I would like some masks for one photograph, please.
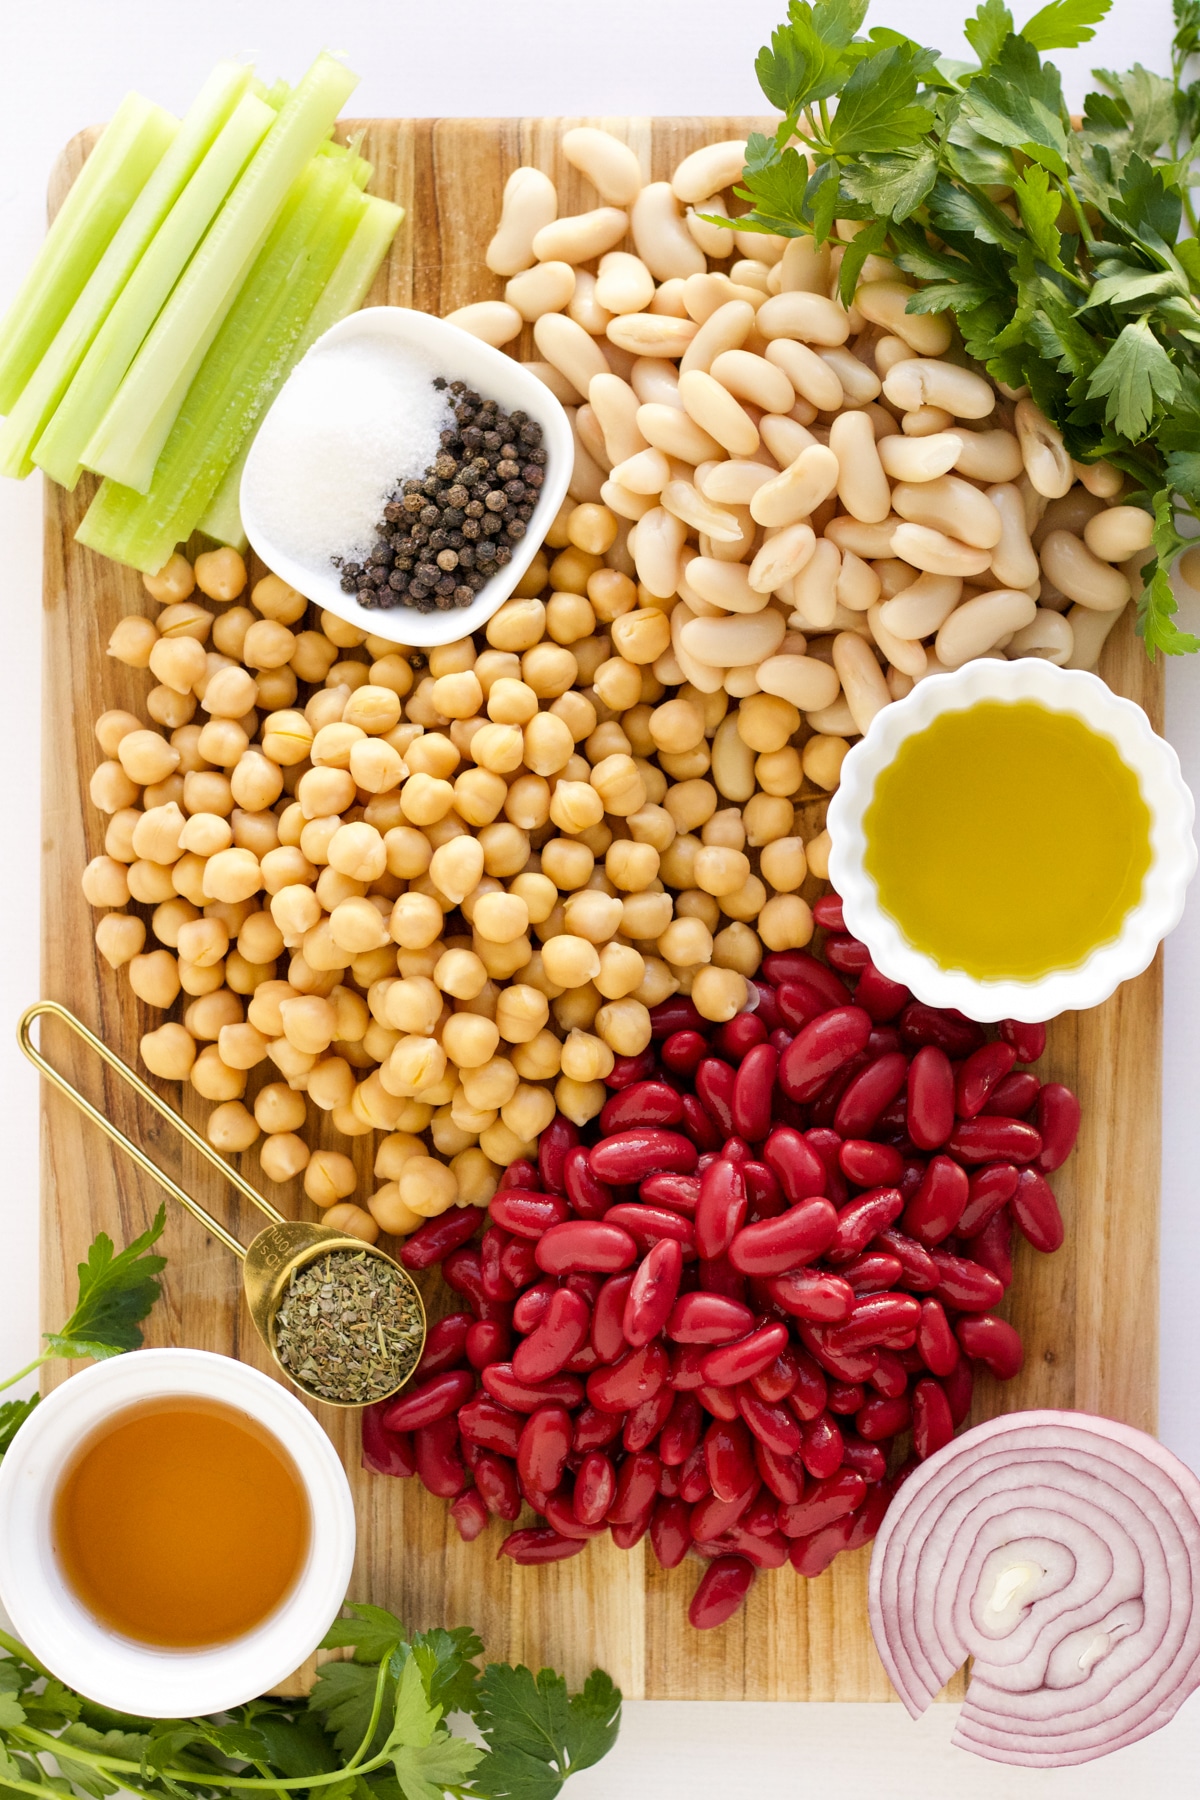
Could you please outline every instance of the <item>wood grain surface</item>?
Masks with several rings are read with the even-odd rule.
[[[866,1627],[867,1550],[841,1557],[821,1579],[807,1583],[787,1568],[759,1579],[744,1610],[724,1628],[698,1635],[684,1621],[699,1565],[662,1572],[644,1545],[621,1553],[606,1538],[573,1561],[539,1570],[495,1560],[505,1528],[495,1524],[471,1546],[460,1542],[445,1505],[417,1487],[360,1471],[356,1416],[316,1409],[342,1454],[354,1491],[360,1539],[351,1595],[390,1607],[414,1625],[472,1623],[494,1656],[561,1667],[576,1684],[595,1663],[607,1668],[629,1697],[878,1701],[892,1697]],[[1041,1258],[1022,1245],[1006,1310],[1026,1339],[1026,1369],[1013,1383],[979,1382],[972,1419],[1027,1406],[1081,1407],[1154,1430],[1156,1403],[1161,994],[1161,960],[1101,1008],[1054,1022],[1046,1071],[1077,1089],[1084,1124],[1077,1153],[1054,1179],[1068,1229],[1063,1250]],[[44,592],[43,859],[42,993],[70,1005],[130,1063],[142,1032],[159,1022],[97,954],[79,872],[102,847],[104,823],[86,793],[99,752],[90,726],[103,710],[119,706],[142,713],[151,678],[106,658],[105,643],[121,615],[153,611],[137,576],[73,544],[73,533],[93,490],[87,477],[73,496],[47,483]],[[440,312],[502,291],[482,260],[508,174],[530,161],[554,176],[563,213],[595,205],[593,192],[557,150],[565,125],[600,122],[632,144],[655,179],[700,144],[743,134],[750,121],[726,117],[613,120],[368,121],[360,125],[376,191],[403,204],[408,216],[370,299]],[[98,1230],[124,1241],[146,1226],[160,1194],[51,1090],[42,1097],[42,1310],[47,1329],[64,1319],[74,1290],[74,1268]],[[177,1208],[167,1217],[165,1298],[149,1321],[148,1342],[196,1346],[237,1356],[269,1372],[270,1363],[249,1322],[232,1257]],[[166,1126],[50,1027],[42,1046],[115,1120],[248,1241],[257,1215],[191,1153],[181,1154]],[[1100,672],[1162,725],[1162,669],[1151,669],[1127,617],[1110,638]],[[52,204],[59,203],[97,133],[73,140],[53,177]],[[208,1110],[190,1091],[158,1085],[198,1125]],[[289,1215],[308,1207],[298,1193],[263,1185]],[[348,1147],[369,1182],[372,1138]],[[253,1151],[242,1159],[249,1180],[262,1181]],[[47,1384],[66,1378],[67,1368],[50,1365]]]

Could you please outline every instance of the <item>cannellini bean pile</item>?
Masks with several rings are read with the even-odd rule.
[[[144,586],[161,611],[120,621],[108,653],[149,677],[145,720],[125,710],[102,715],[90,797],[107,819],[103,848],[82,876],[101,952],[148,1007],[173,1014],[140,1040],[145,1067],[213,1102],[207,1135],[224,1152],[256,1151],[270,1182],[296,1181],[331,1223],[364,1237],[405,1234],[452,1205],[486,1205],[506,1164],[530,1153],[556,1109],[580,1125],[600,1112],[613,1063],[650,1041],[649,1007],[681,991],[714,1023],[739,1012],[765,951],[805,946],[829,851],[822,813],[852,739],[917,680],[980,655],[1035,655],[1090,667],[1132,591],[1150,520],[1120,501],[1121,477],[1104,465],[1080,470],[1029,399],[1001,395],[956,352],[944,320],[904,314],[909,290],[889,263],[869,257],[851,309],[835,299],[841,249],[718,229],[699,215],[726,214],[744,145],[714,144],[684,159],[670,182],[644,183],[634,152],[607,133],[583,127],[564,134],[564,154],[596,187],[595,209],[559,219],[554,184],[536,168],[513,173],[486,260],[506,291],[450,316],[496,344],[531,326],[536,370],[570,410],[577,444],[570,493],[524,579],[479,635],[422,653],[354,629],[267,573],[251,585],[235,550],[176,556]],[[316,1109],[345,1138],[377,1133],[374,1193],[362,1197],[349,1155],[310,1147]]]

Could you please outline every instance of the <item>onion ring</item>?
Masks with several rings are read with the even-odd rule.
[[[870,1574],[870,1620],[875,1642],[893,1684],[913,1718],[922,1713],[968,1656],[974,1659],[969,1689],[953,1742],[991,1760],[1027,1766],[1059,1766],[1086,1762],[1146,1736],[1166,1723],[1200,1682],[1200,1480],[1156,1440],[1131,1427],[1083,1413],[1045,1410],[1008,1415],[972,1429],[920,1465],[899,1490],[875,1543]]]

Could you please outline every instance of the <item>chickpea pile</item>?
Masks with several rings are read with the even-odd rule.
[[[521,583],[480,634],[420,653],[316,611],[273,573],[252,583],[236,550],[174,556],[144,587],[160,611],[119,622],[108,654],[150,676],[145,720],[122,710],[103,714],[90,797],[107,820],[103,849],[82,876],[101,952],[147,1006],[174,1015],[140,1039],[144,1066],[213,1102],[207,1136],[223,1152],[256,1151],[270,1181],[297,1180],[330,1223],[365,1238],[406,1234],[452,1205],[486,1206],[507,1163],[530,1153],[557,1109],[579,1125],[600,1113],[612,1064],[649,1043],[651,1006],[681,991],[714,1023],[742,1010],[765,951],[803,947],[814,931],[809,901],[829,864],[823,812],[852,739],[919,678],[977,655],[1037,655],[1089,667],[1131,594],[1151,521],[1120,502],[1121,476],[1103,464],[1080,469],[1027,398],[1002,395],[967,364],[943,318],[905,314],[910,292],[890,264],[869,256],[849,310],[835,297],[842,249],[720,230],[699,215],[725,212],[744,146],[718,143],[685,159],[670,182],[644,183],[633,152],[609,134],[584,127],[565,134],[564,153],[596,185],[600,206],[560,220],[554,186],[540,170],[516,170],[486,259],[507,289],[452,316],[469,331],[503,344],[531,322],[537,371],[569,409],[577,442],[570,493]],[[375,1193],[360,1199],[351,1157],[306,1142],[315,1107],[348,1139],[378,1132]]]

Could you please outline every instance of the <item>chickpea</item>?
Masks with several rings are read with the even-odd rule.
[[[194,999],[184,1013],[184,1023],[193,1037],[201,1041],[218,1042],[223,1027],[243,1022],[243,1005],[237,995],[222,987]]]
[[[397,1096],[410,1099],[423,1096],[440,1082],[446,1070],[446,1051],[433,1037],[405,1036],[398,1041],[381,1070],[381,1078],[386,1089]]]
[[[641,675],[637,664],[620,656],[615,656],[607,659],[597,667],[594,677],[594,692],[600,701],[615,712],[624,712],[639,702],[641,693]],[[589,753],[595,754],[589,737]],[[630,747],[626,738],[625,747]]]
[[[227,818],[232,811],[234,803],[229,779],[215,770],[193,770],[185,776],[183,803],[184,811],[190,814],[204,813]]]
[[[834,736],[817,735],[810,738],[804,746],[802,762],[804,776],[819,787],[831,792],[839,785],[841,765],[849,751],[849,744],[845,738]],[[768,791],[781,792],[780,788]]]
[[[130,984],[138,998],[147,1004],[164,1010],[172,1005],[180,990],[178,965],[175,957],[166,948],[133,956],[128,964]]]
[[[492,1161],[481,1147],[466,1148],[453,1157],[450,1164],[458,1183],[458,1204],[484,1208],[498,1189],[501,1166]]]
[[[553,701],[549,710],[556,716],[562,718],[571,730],[573,741],[577,743],[589,737],[597,725],[595,708],[586,696],[576,690],[572,690]]]
[[[319,1149],[312,1153],[306,1166],[303,1186],[306,1196],[321,1208],[328,1208],[353,1193],[357,1185],[357,1175],[353,1162],[343,1153]]]
[[[645,941],[657,938],[667,927],[673,916],[674,904],[670,895],[664,892],[648,891],[626,896],[622,901],[622,931],[634,940]]]
[[[636,999],[622,998],[611,1002],[600,1009],[596,1017],[596,1030],[606,1045],[621,1057],[639,1055],[651,1041],[652,1031],[650,1015],[646,1006]]]
[[[535,1141],[551,1122],[555,1111],[553,1096],[545,1088],[522,1082],[512,1096],[500,1109],[501,1120],[517,1137],[527,1141]]]
[[[694,873],[697,886],[707,893],[718,897],[737,891],[750,876],[750,861],[741,850],[715,845],[703,845],[695,856]]]
[[[798,837],[790,836],[774,840],[762,848],[760,864],[764,878],[779,892],[793,892],[802,886],[807,874],[807,863],[802,840]]]
[[[516,1089],[518,1077],[512,1061],[501,1057],[495,1057],[478,1068],[461,1068],[461,1084],[466,1101],[478,1111],[502,1106]]]
[[[394,1132],[382,1141],[377,1150],[373,1168],[376,1176],[386,1181],[394,1181],[398,1179],[405,1163],[413,1157],[424,1155],[424,1147],[419,1137],[401,1132]]]
[[[85,899],[93,906],[121,907],[127,904],[129,899],[129,888],[125,865],[107,854],[92,859],[84,870],[81,883]]]
[[[645,976],[633,995],[649,1008],[657,1005],[681,988],[681,982],[667,963],[660,958],[645,956]]]
[[[326,1211],[323,1221],[345,1235],[372,1245],[377,1242],[380,1230],[378,1223],[370,1213],[352,1203],[344,1202],[333,1205]]]
[[[491,1061],[497,1051],[500,1033],[497,1025],[493,1020],[471,1012],[454,1013],[446,1022],[442,1032],[442,1043],[446,1053],[459,1069],[479,1069]]]
[[[209,720],[201,729],[197,745],[198,751],[205,761],[224,769],[231,769],[236,766],[249,747],[249,736],[241,724],[232,719],[219,718]]]
[[[489,644],[499,650],[521,652],[530,648],[542,638],[545,628],[545,607],[538,598],[514,598],[503,603],[486,626],[486,636]]]
[[[528,1043],[515,1043],[510,1053],[512,1067],[522,1080],[550,1080],[559,1073],[561,1066],[561,1042],[552,1030],[543,1027]]]
[[[115,758],[121,740],[131,732],[141,729],[141,720],[131,713],[117,709],[111,709],[100,715],[96,722],[94,729],[97,740],[105,756],[110,759]]]
[[[238,1153],[249,1149],[259,1136],[259,1128],[253,1116],[241,1101],[233,1100],[220,1105],[210,1114],[206,1127],[206,1134],[210,1143],[218,1150],[226,1154]]]
[[[712,961],[716,967],[734,969],[748,978],[756,973],[762,961],[762,946],[756,934],[743,922],[735,921],[715,935]]]
[[[231,547],[222,547],[215,550],[201,553],[195,560],[194,577],[196,586],[209,597],[221,601],[232,601],[244,590],[247,578],[245,564],[241,555]]]
[[[209,899],[234,902],[248,899],[262,888],[262,876],[258,857],[249,849],[233,847],[209,857],[204,869],[204,892]]]
[[[221,919],[209,917],[195,917],[180,922],[176,928],[176,946],[181,957],[194,966],[204,968],[214,967],[225,957],[229,944],[229,930]]]
[[[636,991],[643,981],[645,973],[645,960],[640,952],[627,945],[609,943],[600,951],[600,970],[595,979],[596,988],[606,998],[612,1000],[622,999]]]
[[[590,601],[582,594],[563,592],[552,593],[546,607],[546,620],[548,634],[555,644],[569,646],[590,636],[595,628],[596,616]]]
[[[217,1102],[240,1100],[244,1095],[246,1084],[246,1072],[231,1069],[222,1062],[216,1043],[208,1045],[200,1052],[192,1066],[189,1076],[192,1085],[202,1098]]]
[[[675,897],[675,913],[677,918],[698,918],[714,932],[720,919],[721,907],[715,897],[698,888],[681,890]]]
[[[760,848],[778,839],[791,835],[793,824],[793,810],[790,800],[784,797],[755,793],[742,810],[747,842],[753,847]]]
[[[755,762],[755,774],[759,787],[766,793],[782,797],[789,797],[799,792],[805,770],[802,766],[801,755],[795,748],[788,746],[779,750],[760,754]],[[810,745],[817,740],[809,740],[809,745],[804,746],[806,755]]]
[[[231,793],[238,807],[250,812],[261,812],[273,805],[283,791],[283,775],[279,767],[258,750],[250,749],[239,758],[230,778]]]
[[[389,927],[392,939],[404,949],[422,949],[434,943],[442,931],[443,913],[441,907],[428,895],[410,891],[397,899],[390,915]]]
[[[305,1125],[307,1112],[304,1096],[290,1089],[284,1082],[274,1082],[261,1088],[254,1102],[254,1116],[259,1127],[264,1133],[275,1134],[297,1132]]]
[[[311,683],[322,683],[337,659],[336,647],[318,631],[306,630],[297,634],[295,648],[290,666],[300,680]]]
[[[336,1107],[349,1105],[355,1087],[354,1075],[350,1064],[341,1056],[330,1056],[317,1062],[309,1074],[306,1091],[313,1104],[325,1112],[332,1112]]]
[[[544,873],[531,870],[517,875],[511,882],[510,891],[525,903],[530,923],[536,925],[548,919],[558,901],[558,890]]]
[[[160,636],[151,650],[147,665],[159,682],[179,695],[188,695],[196,682],[202,678],[207,666],[206,653],[202,644],[190,636],[168,637]]]
[[[498,892],[482,894],[474,909],[472,922],[478,935],[492,943],[503,944],[511,943],[526,933],[529,923],[528,907],[518,894]]]
[[[139,1047],[142,1060],[149,1072],[162,1079],[181,1081],[188,1077],[196,1057],[196,1045],[190,1034],[182,1024],[169,1022],[142,1036]]]
[[[219,669],[208,679],[200,704],[211,716],[239,720],[257,704],[257,687],[253,678],[246,669],[234,666]]]
[[[695,861],[703,846],[699,839],[688,833],[676,837],[660,859],[660,872],[662,879],[680,891],[693,887],[695,883]]]
[[[174,552],[156,575],[143,574],[143,586],[153,599],[162,604],[186,599],[195,588],[195,576],[191,565],[182,553]]]
[[[563,909],[564,930],[597,945],[605,944],[621,929],[622,907],[619,899],[589,887],[572,894]]]
[[[701,1016],[716,1022],[724,1022],[734,1017],[745,1004],[747,993],[746,979],[736,970],[710,965],[697,971],[692,984],[691,998]]]
[[[416,1230],[423,1221],[421,1215],[413,1211],[400,1197],[398,1185],[394,1180],[385,1184],[367,1200],[367,1209],[381,1230],[393,1236],[406,1236]]]
[[[182,694],[166,685],[159,685],[150,691],[146,698],[147,711],[155,722],[172,730],[186,725],[194,716],[197,704],[194,694]],[[168,780],[177,780],[178,776],[171,776]]]
[[[409,1159],[402,1169],[397,1183],[399,1198],[412,1211],[424,1218],[439,1216],[455,1203],[458,1195],[458,1182],[453,1170],[446,1165],[428,1156],[418,1156]]]
[[[673,920],[657,940],[657,947],[661,955],[670,963],[680,968],[708,962],[712,955],[712,933],[701,919],[684,917]]]
[[[181,755],[159,732],[143,729],[123,735],[117,750],[118,759],[121,767],[132,782],[143,785],[162,781],[178,767]]]
[[[766,902],[758,917],[758,933],[763,943],[771,950],[802,948],[810,942],[813,932],[813,921],[810,907],[798,894],[778,894]]]
[[[628,840],[618,839],[611,844],[605,857],[605,870],[614,887],[628,891],[643,891],[659,874],[660,854],[651,844]]]
[[[285,625],[291,625],[303,617],[308,607],[307,598],[274,574],[268,574],[256,582],[251,592],[251,603],[264,618],[275,620]]]
[[[478,883],[484,872],[484,850],[478,839],[462,836],[453,839],[433,852],[429,870],[430,877],[450,905],[459,904]]]
[[[224,666],[235,660],[240,661],[248,631],[255,622],[253,613],[246,606],[234,607],[214,621],[212,636],[215,649],[225,661]]]
[[[280,1005],[279,1010],[284,1035],[294,1048],[308,1054],[318,1055],[327,1049],[333,1038],[336,1022],[336,1011],[329,1001],[314,995],[306,995],[284,1000]]]
[[[153,620],[132,614],[120,620],[110,636],[107,647],[107,655],[133,668],[144,669],[148,667],[151,653],[160,636]]]
[[[333,941],[341,951],[354,955],[382,947],[389,941],[385,917],[369,898],[351,896],[338,903],[330,913],[329,928]]]
[[[98,922],[95,933],[95,941],[98,949],[112,969],[123,967],[142,952],[146,937],[146,929],[143,921],[135,916],[119,912],[105,914]]]
[[[704,825],[717,810],[717,791],[709,781],[697,778],[687,780],[669,789],[662,803],[670,814],[680,834],[689,833]]]
[[[823,880],[828,879],[828,867],[830,848],[830,838],[827,830],[823,830],[810,840],[806,848],[808,867],[812,874]]]
[[[269,712],[290,708],[296,700],[298,687],[295,675],[289,665],[282,668],[270,670],[260,670],[257,677],[258,705],[262,710]]]
[[[799,711],[791,702],[769,694],[759,693],[742,700],[735,718],[738,736],[751,749],[760,754],[782,750],[802,723]]]
[[[576,1125],[581,1127],[600,1113],[608,1097],[607,1091],[602,1080],[580,1081],[564,1074],[557,1082],[554,1091],[557,1108]]]

